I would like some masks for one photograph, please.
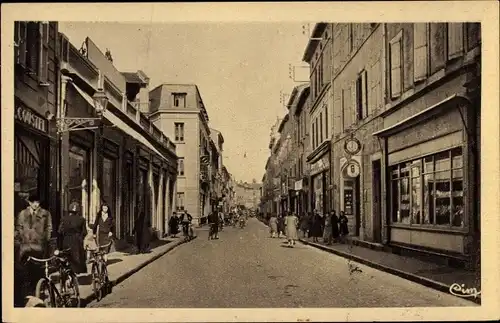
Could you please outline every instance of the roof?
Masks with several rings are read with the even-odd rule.
[[[304,105],[305,105],[305,101],[309,95],[310,91],[310,88],[308,84],[307,86],[302,89],[298,95],[297,100],[297,107],[294,114],[299,115],[303,109]]]
[[[309,63],[315,50],[318,45],[320,41],[319,40],[311,39],[312,38],[317,38],[321,37],[321,36],[328,25],[328,23],[317,23],[314,28],[311,36],[306,47],[302,60],[305,62]]]
[[[146,85],[148,84],[148,80],[146,80],[140,77],[138,73],[134,72],[122,72],[120,73],[124,76],[127,83],[132,83],[137,84]]]
[[[289,114],[286,114],[284,118],[282,119],[278,129],[278,132],[281,133],[283,129],[284,126],[289,119]]]

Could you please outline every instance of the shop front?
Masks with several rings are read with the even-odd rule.
[[[34,194],[40,198],[41,206],[55,215],[55,205],[51,205],[50,186],[50,152],[49,121],[30,108],[23,104],[20,100],[16,100],[14,115],[15,122],[14,129],[14,190],[15,194],[14,211],[16,215],[28,206],[26,198]]]
[[[325,215],[329,210],[329,196],[328,196],[330,181],[330,173],[329,175],[330,165],[329,154],[327,153],[311,164],[310,171],[311,179],[310,183],[311,197],[311,207],[314,212],[317,212],[321,215]]]
[[[474,135],[467,131],[473,128],[474,112],[470,105],[470,101],[459,95],[454,95],[442,98],[447,93],[443,91],[436,95],[436,103],[407,118],[376,133],[384,142],[386,150],[385,163],[387,201],[386,212],[389,229],[387,240],[389,244],[426,251],[443,253],[461,259],[466,258],[473,248],[474,232],[474,223],[478,223],[478,215],[474,212],[477,195],[478,180],[474,176],[474,153],[472,145]],[[413,104],[425,104],[418,100]]]

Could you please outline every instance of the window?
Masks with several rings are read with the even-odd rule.
[[[176,198],[176,207],[178,211],[180,210],[184,210],[185,206],[184,201],[185,203],[185,193],[183,192],[178,192]]]
[[[402,56],[402,30],[390,43],[390,59],[391,81],[390,87],[391,89],[391,98],[396,98],[400,96],[402,91]]]
[[[312,132],[311,130],[312,134],[312,145],[313,149],[314,149],[316,145],[315,140],[315,124],[313,121],[312,126]]]
[[[321,111],[319,119],[320,129],[320,139],[319,143],[322,143],[324,138],[323,137],[323,114]]]
[[[319,130],[318,123],[318,118],[315,119],[316,129],[316,146],[320,145],[319,144],[319,132],[318,128]]]
[[[466,23],[466,26],[467,50],[471,50],[475,47],[478,46],[481,39],[481,24],[479,23]]]
[[[15,22],[15,32],[14,36],[15,46],[16,63],[29,70],[30,74],[37,76],[40,84],[46,84],[48,76],[48,66],[49,60],[48,56],[49,30],[49,23],[33,22]]]
[[[186,106],[186,102],[185,97],[186,99],[186,94],[184,93],[174,93],[172,94],[173,100],[173,106],[176,107],[180,107],[185,108]]]
[[[329,117],[328,112],[328,107],[329,106],[325,105],[325,138],[328,140],[329,139],[328,132],[329,123],[328,122]]]
[[[414,42],[413,46],[414,56],[414,81],[417,82],[422,80],[427,77],[428,61],[428,29],[426,23],[414,23]]]
[[[178,161],[178,175],[180,176],[184,176],[184,158],[179,158]]]
[[[356,116],[357,120],[362,120],[368,116],[368,111],[367,96],[368,92],[367,85],[367,73],[364,69],[358,76],[356,83]]]
[[[184,142],[184,123],[174,123],[175,127],[175,141],[178,142]]]
[[[464,39],[463,23],[448,23],[448,59],[452,59],[461,56],[463,52],[463,45]]]
[[[390,187],[391,205],[391,217],[393,223],[399,223],[417,225],[434,225],[460,227],[464,227],[463,160],[462,148],[458,147],[453,149],[391,167],[391,183]]]

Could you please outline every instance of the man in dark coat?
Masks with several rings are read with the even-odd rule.
[[[40,199],[35,193],[28,198],[28,207],[20,212],[15,223],[15,232],[14,236],[16,272],[15,279],[15,306],[24,306],[24,298],[28,295],[33,295],[38,280],[44,276],[43,268],[38,264],[27,262],[27,257],[32,256],[42,258],[47,257],[52,230],[52,221],[51,214],[40,206]]]
[[[175,211],[173,214],[171,218],[169,220],[169,225],[170,235],[174,237],[179,233],[178,227],[179,223],[179,220]]]

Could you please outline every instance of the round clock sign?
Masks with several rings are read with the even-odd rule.
[[[359,140],[355,138],[350,138],[345,141],[344,149],[346,153],[350,155],[354,155],[358,153],[361,149],[361,144]]]

